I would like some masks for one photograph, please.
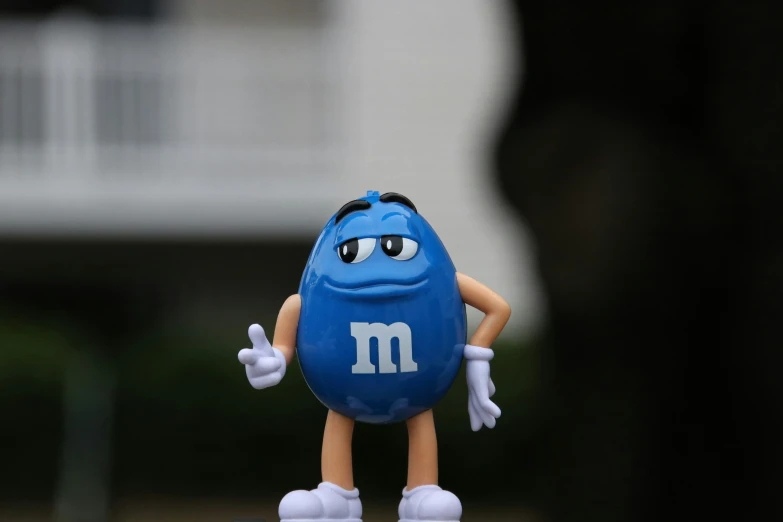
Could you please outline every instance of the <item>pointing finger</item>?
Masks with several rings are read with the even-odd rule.
[[[258,324],[254,324],[249,327],[248,332],[249,337],[253,344],[253,349],[258,349],[264,347],[269,344],[263,328]]]
[[[255,364],[257,360],[260,356],[259,352],[254,350],[245,348],[240,351],[238,355],[239,362],[246,365],[251,365]]]

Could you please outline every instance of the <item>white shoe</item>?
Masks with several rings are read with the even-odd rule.
[[[323,482],[314,490],[310,491],[300,490],[289,493],[281,500],[279,507],[279,516],[282,522],[312,522],[321,521],[344,522],[361,522],[362,508],[358,488],[349,491],[329,482]]]
[[[453,494],[435,485],[418,486],[409,492],[406,487],[403,491],[403,498],[399,506],[399,522],[459,522],[462,514],[462,507],[458,498]]]

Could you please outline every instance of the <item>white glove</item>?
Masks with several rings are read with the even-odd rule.
[[[469,394],[468,408],[472,431],[479,431],[484,424],[490,429],[495,427],[497,418],[502,414],[500,408],[489,399],[495,394],[495,386],[490,377],[490,366],[489,362],[494,357],[494,353],[491,349],[470,345],[465,345],[464,356],[467,360],[466,370]]]
[[[246,368],[246,373],[251,386],[256,389],[262,389],[277,385],[282,380],[286,370],[286,360],[281,351],[271,346],[261,326],[257,324],[252,324],[247,332],[253,344],[253,349],[242,349],[238,355],[238,359]]]

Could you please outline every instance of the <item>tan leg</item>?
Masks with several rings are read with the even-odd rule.
[[[352,439],[354,424],[354,420],[330,410],[327,417],[322,448],[322,481],[330,482],[347,490],[354,489],[352,463]]]
[[[407,487],[409,491],[419,486],[426,485],[437,485],[438,475],[437,441],[432,410],[428,410],[407,421],[409,440],[409,454]]]

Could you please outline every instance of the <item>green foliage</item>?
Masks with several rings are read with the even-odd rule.
[[[117,388],[113,446],[115,489],[125,493],[167,493],[209,495],[279,495],[292,488],[314,486],[320,479],[320,446],[326,410],[311,394],[296,364],[292,365],[281,385],[261,392],[250,388],[235,353],[247,343],[242,332],[225,333],[194,329],[185,337],[181,330],[149,332],[115,357]],[[443,484],[448,487],[468,487],[489,493],[500,475],[509,487],[519,484],[523,471],[515,468],[531,434],[528,425],[537,386],[538,352],[531,346],[508,344],[497,346],[492,375],[499,391],[494,398],[504,411],[496,429],[473,433],[469,426],[464,368],[446,399],[436,408]],[[12,471],[41,468],[54,475],[58,449],[61,424],[59,413],[46,420],[47,439],[36,441],[47,445],[47,451],[37,452],[28,434],[30,413],[12,406],[39,401],[40,411],[57,412],[61,411],[61,376],[72,346],[82,346],[86,341],[70,331],[71,338],[31,325],[0,326],[0,373],[4,383],[14,382],[14,396],[2,396],[6,419],[14,428],[24,460],[11,460]],[[407,438],[404,425],[382,426],[358,425],[354,437],[356,482],[375,495],[397,496],[405,483],[407,460]]]
[[[13,498],[47,495],[53,486],[58,465],[62,430],[61,401],[62,379],[67,358],[72,349],[67,340],[66,325],[53,325],[42,328],[40,322],[27,321],[4,310],[0,310],[0,425],[0,470],[0,488],[4,497]]]

